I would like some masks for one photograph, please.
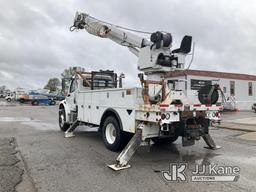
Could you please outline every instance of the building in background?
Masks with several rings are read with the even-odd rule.
[[[176,89],[184,89],[189,97],[194,102],[200,103],[197,96],[198,94],[198,90],[203,86],[209,84],[219,84],[221,89],[223,92],[228,102],[235,102],[236,106],[241,110],[250,110],[253,103],[256,102],[256,89],[255,91],[256,83],[256,75],[239,74],[235,73],[217,72],[212,71],[190,70],[184,71],[177,71],[168,73],[166,77],[167,77],[169,83],[175,82]],[[221,101],[221,98],[218,100]]]

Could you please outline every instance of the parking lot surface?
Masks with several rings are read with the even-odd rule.
[[[116,172],[107,167],[108,164],[113,164],[118,154],[110,151],[105,148],[101,138],[101,134],[96,131],[87,127],[79,127],[73,138],[64,138],[63,132],[60,131],[58,125],[58,106],[0,106],[0,140],[5,148],[9,148],[13,153],[6,152],[6,150],[0,145],[0,157],[11,155],[15,161],[8,165],[11,171],[1,172],[0,177],[6,179],[18,190],[23,191],[58,192],[107,191],[111,192],[120,191],[188,191],[255,191],[256,185],[256,155],[256,142],[242,139],[238,136],[245,134],[245,131],[240,131],[217,128],[211,128],[211,134],[217,144],[223,147],[218,150],[211,150],[204,148],[205,144],[202,140],[196,142],[196,145],[188,147],[182,147],[180,139],[171,145],[161,146],[152,145],[149,151],[149,147],[141,147],[130,163],[132,168]],[[189,170],[192,170],[195,164],[206,164],[215,163],[219,165],[236,166],[240,168],[239,178],[237,182],[166,182],[162,177],[161,171],[169,171],[169,164],[175,162],[187,162]],[[0,164],[0,170],[5,169],[5,165]],[[24,182],[30,183],[18,188]],[[225,119],[233,119],[226,114]],[[249,115],[244,116],[241,112],[241,119]],[[255,115],[255,114],[248,112],[248,114]],[[10,192],[13,189],[7,188]],[[15,159],[19,159],[17,164]],[[1,188],[3,185],[0,181]]]

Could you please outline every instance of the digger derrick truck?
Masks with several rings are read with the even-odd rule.
[[[176,90],[168,82],[165,77],[168,72],[185,70],[185,58],[191,52],[192,36],[184,36],[181,42],[180,48],[172,50],[172,34],[158,31],[151,34],[149,39],[140,36],[126,29],[97,19],[85,13],[77,13],[70,30],[85,30],[89,33],[97,37],[109,39],[122,46],[126,46],[134,55],[138,57],[138,70],[142,72],[138,74],[142,87],[140,88],[122,88],[117,86],[117,75],[112,71],[98,71],[86,72],[82,70],[76,70],[76,74],[71,81],[67,97],[59,104],[59,123],[61,130],[65,132],[65,137],[70,137],[74,136],[74,131],[77,126],[82,124],[94,127],[99,127],[105,145],[109,150],[116,151],[122,150],[116,160],[116,164],[108,166],[115,170],[125,169],[129,167],[128,162],[142,142],[151,142],[165,144],[174,142],[178,137],[182,137],[182,145],[187,146],[195,144],[195,141],[203,138],[210,149],[215,149],[220,148],[214,142],[209,133],[209,121],[212,119],[219,119],[219,110],[221,105],[217,103],[216,95],[217,89],[213,86],[206,88],[200,96],[202,103],[190,103],[183,90]]]

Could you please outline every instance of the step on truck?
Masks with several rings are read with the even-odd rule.
[[[203,138],[209,149],[216,149],[221,148],[216,145],[209,133],[209,125],[211,120],[220,120],[219,110],[223,106],[218,103],[218,85],[208,85],[199,92],[199,97],[200,103],[190,103],[184,90],[176,90],[174,85],[164,77],[171,71],[180,71],[185,70],[185,58],[191,52],[192,42],[192,36],[186,36],[182,39],[180,47],[176,49],[171,49],[172,41],[172,34],[158,31],[151,34],[149,39],[138,35],[128,29],[99,20],[84,13],[77,12],[73,24],[70,29],[71,31],[78,30],[84,30],[93,35],[103,38],[107,38],[122,46],[126,46],[134,55],[138,57],[138,70],[142,72],[137,75],[141,83],[141,87],[126,88],[122,88],[122,80],[123,74],[118,76],[114,71],[85,71],[80,68],[75,69],[75,76],[71,78],[70,86],[66,98],[59,104],[59,123],[61,130],[65,132],[65,137],[70,137],[74,136],[74,131],[78,125],[87,125],[91,127],[97,127],[101,133],[104,144],[111,151],[121,151],[116,160],[116,164],[108,165],[111,169],[118,170],[130,167],[128,163],[131,158],[142,142],[149,143],[152,141],[156,144],[166,144],[174,142],[180,137],[182,138],[182,145],[187,146],[194,145],[197,140]]]

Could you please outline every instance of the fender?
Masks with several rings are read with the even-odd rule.
[[[71,110],[67,102],[66,103],[66,99],[65,99],[61,101],[59,105],[59,109],[63,107],[65,111],[65,116],[67,121],[69,119],[68,114],[69,114]]]
[[[123,127],[121,119],[119,115],[116,110],[115,110],[112,108],[107,108],[104,112],[102,116],[100,121],[100,125],[99,130],[101,130],[104,122],[105,118],[111,114],[112,115],[117,118],[117,120],[119,124],[121,130],[123,130]]]

